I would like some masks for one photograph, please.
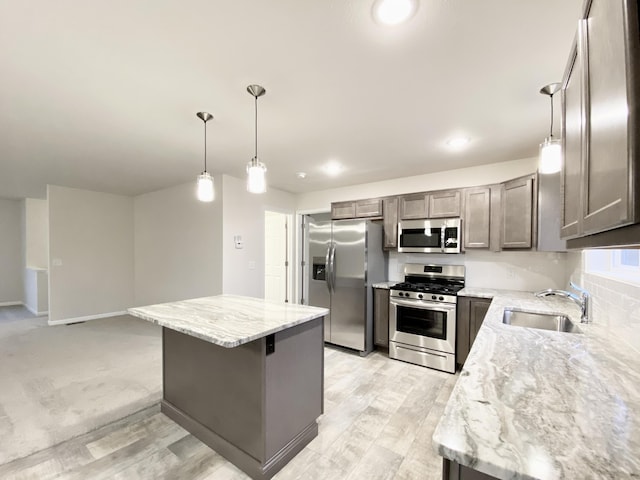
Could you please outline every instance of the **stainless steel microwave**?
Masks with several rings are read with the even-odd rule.
[[[461,222],[460,218],[445,218],[441,219],[409,220],[399,222],[398,227],[398,252],[411,253],[460,253],[461,249]]]

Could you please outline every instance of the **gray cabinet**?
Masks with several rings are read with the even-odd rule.
[[[397,248],[398,234],[398,207],[399,201],[398,197],[383,198],[383,228],[384,232],[383,241],[383,248],[388,249],[393,249]]]
[[[490,305],[491,300],[484,298],[457,296],[456,343],[456,364],[463,365],[475,340],[475,339]]]
[[[535,197],[535,175],[528,175],[502,184],[501,201],[502,205],[501,232],[501,249],[529,249],[533,247],[534,220],[537,212]]]
[[[331,216],[333,220],[340,219],[346,219],[355,218],[355,202],[351,201],[349,202],[337,202],[331,204]]]
[[[587,154],[583,160],[582,231],[586,234],[599,232],[636,222],[633,195],[634,184],[629,181],[631,173],[635,173],[632,166],[633,155],[628,140],[638,136],[638,130],[632,130],[627,117],[629,97],[627,87],[627,80],[633,72],[637,77],[638,71],[630,71],[626,60],[625,37],[625,3],[637,10],[637,1],[607,0],[593,0],[587,10],[581,31],[582,50],[586,56],[585,92],[588,148]],[[635,24],[633,43],[638,44],[638,18],[637,11],[634,20],[628,20]]]
[[[399,207],[399,214],[400,220],[415,219],[458,217],[461,215],[462,205],[462,196],[460,190],[448,190],[450,191],[426,192],[400,196]]]
[[[640,142],[638,119],[640,112],[640,46],[638,3],[632,0],[591,0],[586,2],[583,18],[579,23],[577,41],[570,57],[563,81],[563,132],[565,159],[563,171],[563,218],[562,233],[565,238],[577,238],[609,231],[640,222],[640,162],[639,158]],[[592,246],[607,246],[595,236]],[[629,242],[638,244],[638,239],[628,235]],[[622,228],[618,236],[625,234]]]
[[[561,234],[562,238],[569,238],[577,236],[580,232],[581,200],[581,172],[582,166],[584,123],[585,125],[582,95],[581,78],[583,74],[581,55],[578,55],[577,45],[574,45],[563,81],[562,96],[562,121],[561,125],[563,142],[563,169],[561,177],[562,205]]]
[[[376,346],[389,347],[389,303],[390,289],[374,288],[374,342]]]
[[[342,202],[336,202],[331,204],[331,214],[333,220],[359,218],[382,218],[383,212],[382,199],[375,198],[377,199],[370,199]]]
[[[429,201],[429,195],[426,193],[418,193],[416,194],[404,195],[400,197],[399,204],[399,212],[400,220],[415,219],[421,219],[428,218],[429,210],[428,211]]]
[[[452,190],[450,191],[435,192],[428,195],[428,208],[429,218],[459,217],[461,213],[461,194],[460,190]]]
[[[464,249],[479,248],[490,248],[491,202],[491,187],[487,187],[469,188],[464,191],[464,212],[463,216],[464,244]]]
[[[488,475],[445,458],[443,458],[443,480],[499,480],[495,477]]]

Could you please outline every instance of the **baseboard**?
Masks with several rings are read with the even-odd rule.
[[[38,311],[34,309],[30,306],[26,304],[24,304],[24,306],[28,311],[37,316],[44,316],[49,314],[48,310],[46,311]]]
[[[19,301],[13,301],[9,302],[0,302],[0,307],[7,306],[19,306],[23,305],[23,302]]]
[[[115,312],[112,312],[100,314],[78,317],[56,320],[49,320],[48,323],[50,326],[57,325],[71,324],[76,323],[99,319],[117,316],[125,315],[128,313],[125,311],[119,311]]]

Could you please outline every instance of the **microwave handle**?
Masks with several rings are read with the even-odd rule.
[[[443,225],[441,228],[440,234],[441,232],[441,250],[444,254],[445,248],[445,243],[446,239],[445,238],[445,233],[446,229]]]

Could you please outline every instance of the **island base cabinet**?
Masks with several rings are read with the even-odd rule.
[[[163,396],[161,411],[254,479],[269,479],[283,467],[317,435],[318,429],[316,421],[323,411],[323,318],[313,320],[233,348],[227,348],[163,327]]]
[[[497,478],[477,471],[445,458],[443,458],[443,480],[498,480]]]

